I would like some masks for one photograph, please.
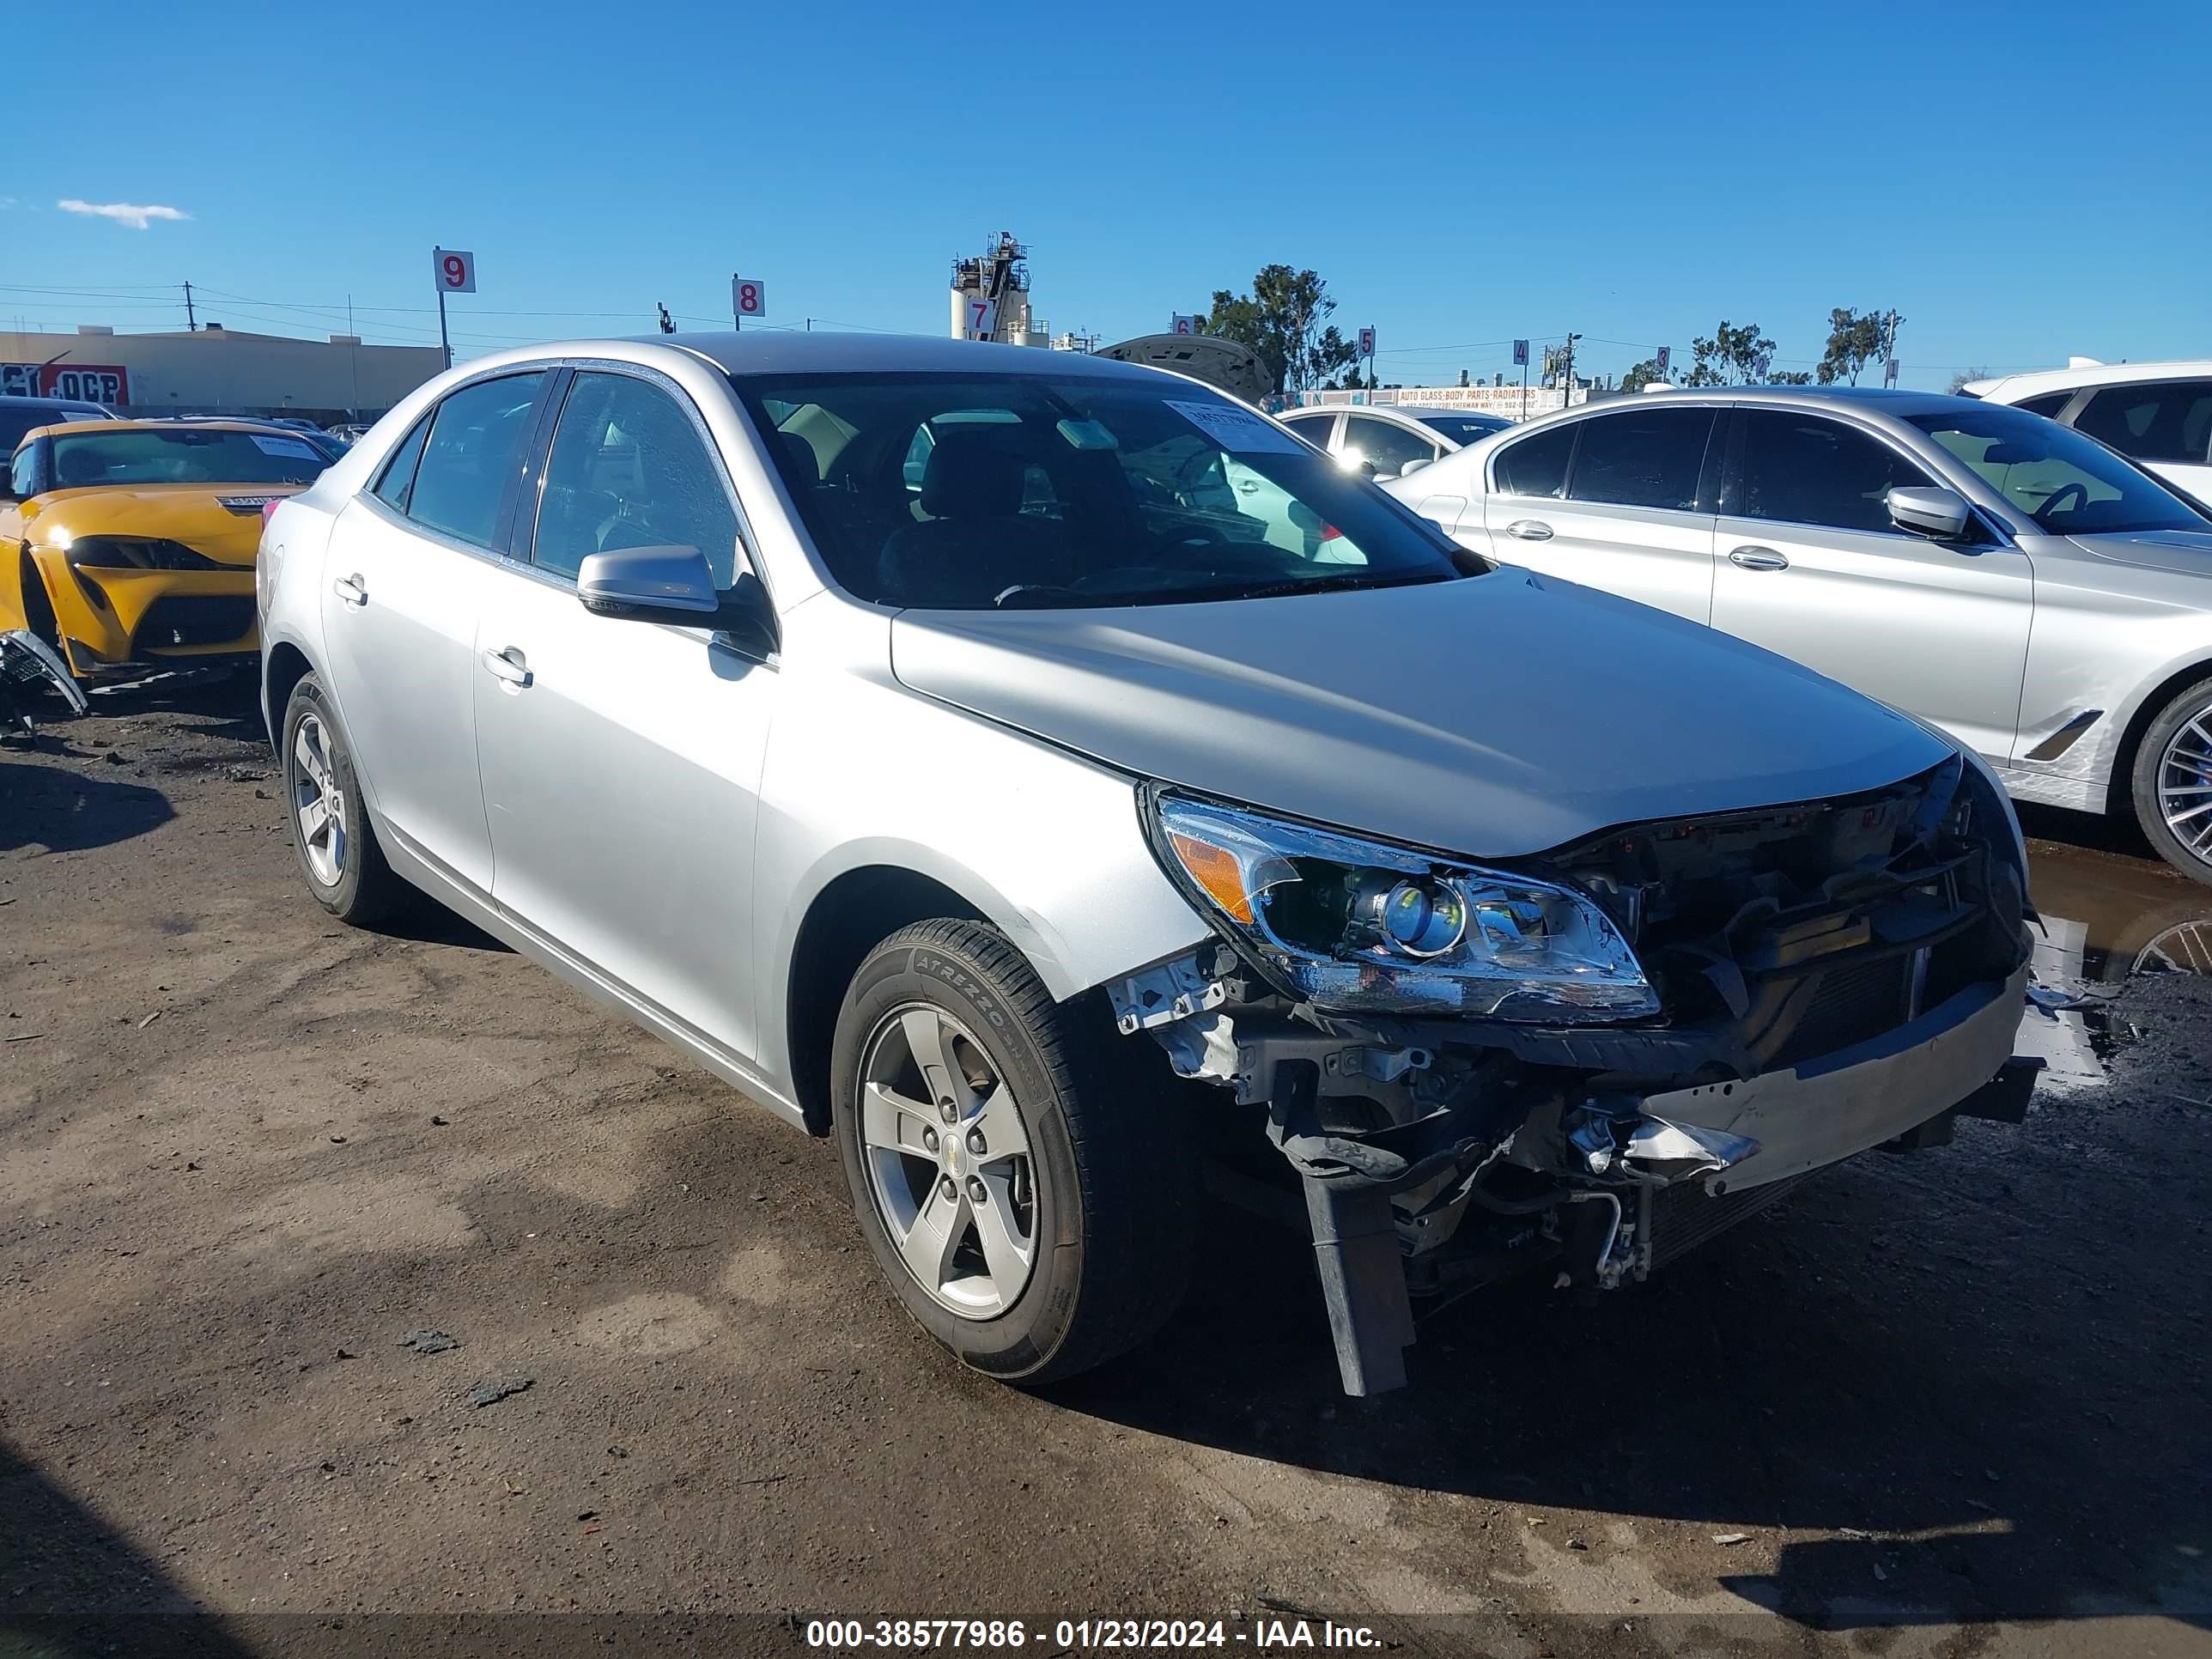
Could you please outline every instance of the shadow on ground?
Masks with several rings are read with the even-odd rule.
[[[79,851],[112,844],[149,832],[175,816],[168,799],[159,790],[86,772],[28,764],[0,757],[0,853],[35,845],[54,853]]]

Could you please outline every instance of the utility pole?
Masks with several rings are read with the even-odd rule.
[[[183,283],[183,289],[188,319],[188,331],[196,331],[196,320],[192,295],[192,284],[188,280]]]
[[[1893,307],[1888,313],[1885,319],[1885,347],[1884,387],[1893,387],[1897,380],[1898,367],[1895,354],[1895,338],[1897,330],[1903,319]]]
[[[1573,392],[1575,388],[1573,362],[1575,343],[1583,337],[1577,333],[1571,332],[1566,337],[1564,348],[1563,409],[1571,407]]]

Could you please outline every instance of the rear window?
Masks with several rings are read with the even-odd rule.
[[[1579,423],[1570,423],[1543,431],[1500,449],[1493,464],[1498,489],[1503,493],[1527,497],[1561,497]]]
[[[136,428],[118,424],[113,430],[58,434],[53,440],[53,469],[57,488],[216,483],[307,483],[328,466],[328,457],[302,438],[288,434],[191,427]]]

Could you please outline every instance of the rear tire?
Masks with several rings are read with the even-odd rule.
[[[1190,1257],[1196,1169],[1176,1101],[1134,1067],[1110,1030],[1054,1002],[1030,963],[994,928],[964,921],[935,920],[908,927],[875,947],[855,974],[839,1013],[831,1055],[834,1127],[860,1226],[893,1290],[912,1316],[969,1367],[1008,1382],[1040,1384],[1099,1365],[1148,1338],[1180,1305]]]
[[[2166,704],[2145,732],[2136,753],[2132,781],[2132,800],[2139,823],[2154,849],[2179,872],[2196,880],[2212,885],[2212,678],[2187,686]]]
[[[287,704],[281,753],[292,839],[301,869],[316,901],[330,914],[349,925],[371,928],[392,914],[408,895],[406,884],[390,869],[378,844],[342,728],[316,676],[310,672],[296,683]]]

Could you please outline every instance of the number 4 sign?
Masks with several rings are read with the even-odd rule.
[[[439,248],[434,250],[435,279],[440,293],[473,294],[477,292],[476,269],[472,252]]]
[[[758,280],[733,276],[733,315],[738,319],[765,319],[765,284]]]

